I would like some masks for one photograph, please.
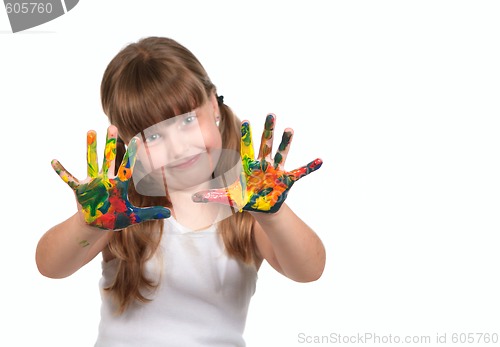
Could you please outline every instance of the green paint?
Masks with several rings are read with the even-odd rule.
[[[273,135],[274,127],[275,120],[273,115],[268,115],[266,118],[265,125],[264,129],[263,136],[265,139],[270,139],[272,136]]]
[[[266,172],[268,165],[268,163],[264,158],[261,162],[261,170],[264,172]]]
[[[107,147],[108,146],[113,145],[115,154],[116,152],[116,147],[117,139],[115,138],[108,138],[106,142]]]
[[[88,217],[95,217],[97,213],[97,209],[101,206],[107,201],[109,197],[108,188],[108,182],[103,182],[103,178],[99,177],[89,182],[89,183],[78,186],[76,190],[78,200],[81,205],[88,207],[89,211],[88,212],[90,216]]]
[[[262,157],[264,158],[268,156],[271,152],[271,148],[266,144],[264,144],[262,150]]]
[[[97,152],[97,148],[96,133],[93,131],[89,131],[87,134],[87,171],[88,177],[92,178],[97,177],[98,173]]]
[[[108,173],[110,164],[115,160],[116,154],[116,138],[111,138],[107,137],[106,142],[104,156],[105,154],[102,170],[105,175]]]
[[[170,217],[170,210],[161,206],[142,208],[131,205],[128,199],[127,191],[137,153],[137,144],[135,138],[130,142],[118,172],[118,179],[108,177],[107,172],[110,163],[115,160],[116,152],[116,138],[108,138],[106,142],[105,155],[102,173],[98,172],[95,132],[89,131],[87,135],[87,162],[89,181],[85,183],[81,183],[65,170],[57,160],[52,160],[52,165],[57,174],[72,188],[78,201],[82,207],[82,212],[86,223],[104,230],[116,230],[125,228],[131,225],[151,219],[161,219]],[[82,248],[91,245],[87,240],[76,241]]]
[[[289,132],[284,132],[281,143],[280,143],[279,147],[279,151],[284,151],[288,146],[291,140],[293,133],[288,131]]]
[[[89,246],[90,244],[87,240],[83,240],[79,242],[79,245],[83,248]]]
[[[241,130],[242,136],[242,140],[245,146],[250,146],[252,143],[252,139],[250,130],[250,126],[248,122],[246,122],[242,124]]]
[[[282,163],[283,159],[283,157],[281,153],[279,152],[278,151],[275,155],[274,160],[274,167],[276,168]]]

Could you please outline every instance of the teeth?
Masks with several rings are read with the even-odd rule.
[[[5,7],[13,33],[21,31],[41,25],[63,15],[68,12],[76,6],[79,0],[55,0],[32,2],[24,0],[10,0],[5,2]]]

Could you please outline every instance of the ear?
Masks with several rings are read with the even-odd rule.
[[[218,119],[220,116],[220,112],[219,107],[215,93],[216,92],[212,92],[209,97],[210,106],[211,108],[212,114],[214,118],[214,122],[216,122],[220,119]]]
[[[211,106],[215,115],[217,115],[220,113],[218,104],[216,96],[215,91],[211,93],[209,97],[209,100],[211,104]]]

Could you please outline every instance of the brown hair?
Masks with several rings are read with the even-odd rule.
[[[103,76],[101,87],[101,99],[103,108],[111,123],[119,128],[119,135],[126,142],[143,130],[161,121],[190,111],[204,104],[216,90],[202,65],[190,51],[172,39],[157,37],[148,37],[126,46],[114,57],[107,67]],[[146,261],[152,257],[157,249],[163,232],[163,220],[154,220],[131,226],[114,234],[109,243],[109,249],[119,262],[116,278],[106,289],[117,299],[119,313],[124,312],[130,303],[136,300],[143,302],[151,301],[143,293],[157,287],[157,283],[143,274]],[[252,232],[253,217],[246,212],[239,212],[219,222],[217,226],[222,237],[227,254],[246,263],[252,263],[255,259],[255,245]],[[240,151],[240,122],[227,105],[220,104],[220,130],[223,148]],[[172,207],[168,195],[163,197],[152,197],[140,195],[131,181],[128,193],[129,201],[133,204],[141,207],[157,205]],[[125,152],[125,146],[118,141],[116,162],[118,167]],[[224,163],[218,162],[215,173],[225,170]]]

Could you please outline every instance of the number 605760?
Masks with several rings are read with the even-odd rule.
[[[51,2],[45,3],[41,3],[31,2],[29,3],[6,3],[5,6],[7,14],[15,13],[16,14],[32,14],[37,13],[41,14],[46,13],[51,13],[53,9]]]

